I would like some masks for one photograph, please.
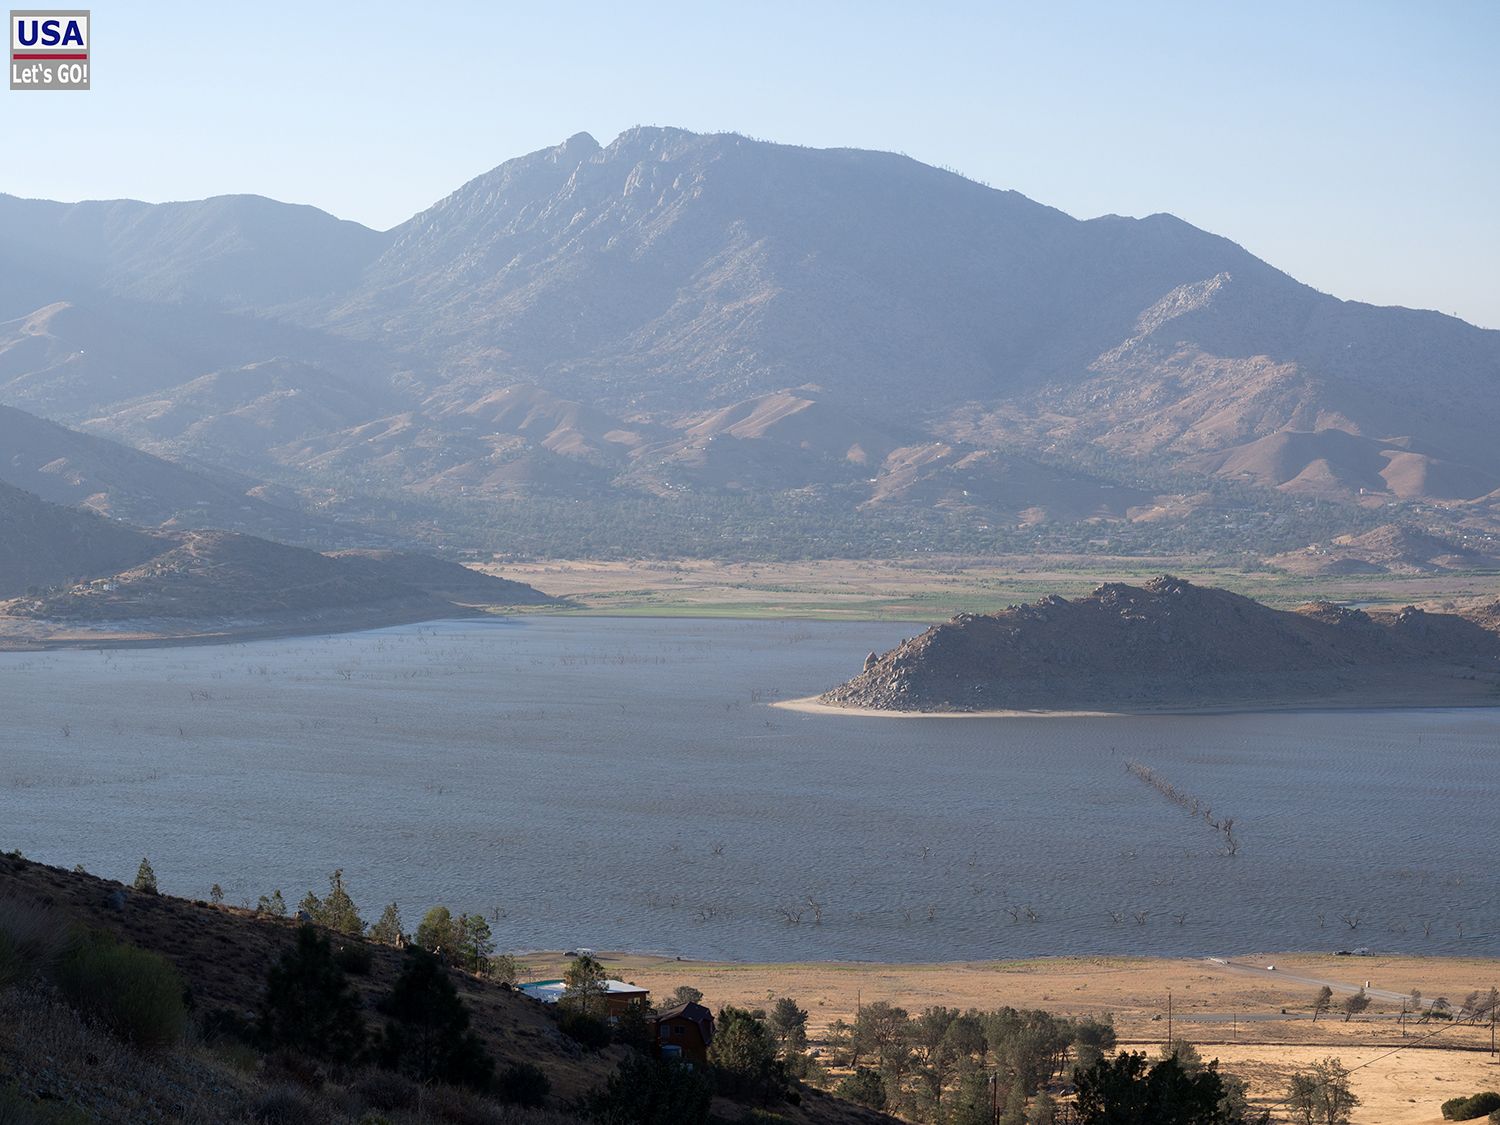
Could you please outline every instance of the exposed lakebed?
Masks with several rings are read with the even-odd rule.
[[[1061,953],[1207,953],[1350,947],[1481,956],[1500,955],[1500,890],[1495,827],[1500,806],[1500,709],[888,721],[800,714],[767,705],[828,688],[912,631],[910,624],[531,617],[405,626],[358,634],[186,648],[0,654],[0,848],[124,879],[149,854],[166,891],[200,897],[217,881],[234,903],[280,888],[291,902],[340,865],[368,918],[394,898],[412,926],[428,904],[500,914],[494,930],[505,948],[629,948],[732,959],[967,959]],[[1224,856],[1220,832],[1126,768],[1131,760],[1233,823],[1239,854]]]

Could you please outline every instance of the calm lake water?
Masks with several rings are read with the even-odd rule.
[[[0,655],[0,848],[126,880],[149,854],[165,891],[202,898],[217,881],[234,903],[280,888],[292,903],[340,865],[368,919],[394,899],[412,928],[427,905],[499,914],[495,932],[503,948],[626,948],[732,959],[957,959],[1085,952],[1221,954],[1368,945],[1373,949],[1500,956],[1500,711],[905,721],[795,715],[765,704],[829,687],[914,628],[897,624],[528,617],[212,647]],[[1127,771],[1132,758],[1236,822],[1240,853],[1224,857],[1218,833]]]

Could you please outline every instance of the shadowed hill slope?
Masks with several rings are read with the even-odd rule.
[[[110,574],[134,565],[164,550],[164,540],[138,529],[111,522],[95,514],[53,504],[0,481],[0,598],[15,596],[34,586],[49,586],[70,577],[89,578]]]

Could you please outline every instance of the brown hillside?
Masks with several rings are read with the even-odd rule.
[[[1332,575],[1366,573],[1435,573],[1449,571],[1500,568],[1500,551],[1478,549],[1409,525],[1386,524],[1358,536],[1340,536],[1328,543],[1274,556],[1265,560],[1272,566],[1300,575]]]
[[[1237,594],[1163,575],[1139,587],[1110,582],[1082,599],[1049,598],[992,615],[961,615],[869,661],[863,673],[821,697],[829,704],[884,710],[951,711],[998,709],[1136,708],[1365,702],[1378,706],[1424,691],[1432,702],[1500,702],[1500,637],[1466,617],[1409,609],[1379,616],[1318,602],[1294,612],[1274,610]]]
[[[0,481],[0,598],[18,595],[31,586],[46,587],[69,580],[104,576],[134,565],[160,552],[166,544],[163,538],[107,520],[96,514],[50,503]]]
[[[272,617],[398,604],[413,610],[426,606],[434,618],[451,614],[450,597],[472,604],[537,604],[549,599],[531,587],[482,574],[423,555],[386,551],[354,551],[330,555],[231,532],[188,532],[165,538],[167,548],[144,562],[99,580],[0,603],[0,615],[72,621],[98,621],[158,618]]]
[[[116,882],[0,854],[0,898],[46,908],[74,927],[106,930],[131,944],[163,955],[178,969],[190,993],[191,1014],[200,1025],[216,1020],[236,1022],[254,1014],[270,967],[293,942],[296,922],[238,908],[133,892]],[[575,1097],[602,1086],[625,1052],[616,1045],[596,1054],[586,1052],[558,1031],[554,1009],[503,986],[455,970],[449,974],[471,1014],[471,1025],[499,1066],[525,1061],[541,1068],[552,1082],[550,1105],[568,1120],[567,1106]],[[149,1110],[119,1104],[88,1069],[98,1061],[54,1055],[43,1058],[44,1072],[36,1073],[23,1064],[36,1061],[37,1052],[24,1048],[12,1037],[27,1029],[0,1025],[0,1086],[9,1078],[45,1089],[51,1099],[88,1099],[92,1119],[111,1121],[249,1120],[250,1108],[229,1103],[238,1092],[200,1066],[187,1068],[190,1081],[151,1091]],[[778,1118],[797,1125],[879,1125],[894,1119],[844,1103],[813,1090],[804,1090],[801,1105],[777,1105]],[[402,954],[390,946],[344,937],[337,940],[366,947],[372,960],[369,975],[349,977],[373,1023],[375,1002],[389,991],[400,969]],[[737,1120],[743,1110],[729,1103],[718,1103],[715,1110],[727,1120]],[[139,1069],[148,1073],[160,1063],[143,1057]],[[218,1111],[204,1109],[202,1098],[218,1102]],[[495,1120],[471,1117],[433,1117],[437,1120]]]

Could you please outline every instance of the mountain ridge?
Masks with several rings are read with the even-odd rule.
[[[1196,532],[1193,513],[1253,490],[1266,514],[1253,533],[1263,554],[1370,527],[1431,506],[1449,534],[1500,529],[1500,335],[1436,313],[1364,305],[1317,292],[1224,238],[1165,214],[1084,219],[893,153],[778,145],[737,135],[636,126],[603,146],[586,134],[498,164],[386,233],[345,227],[328,215],[239,196],[175,205],[50,205],[36,230],[17,232],[22,201],[0,196],[0,253],[36,270],[0,283],[0,309],[21,310],[0,328],[0,400],[173,456],[204,457],[355,513],[401,506],[405,528],[423,525],[434,495],[450,495],[484,525],[489,504],[646,497],[719,520],[727,496],[744,496],[789,521],[816,506],[820,522],[927,528],[957,512],[994,536],[1051,526],[1076,546],[1102,518],[1130,542],[1156,543]],[[788,454],[773,428],[719,439],[734,464],[696,448],[692,428],[721,411],[801,392],[812,387],[828,432],[904,433],[899,474],[951,455],[943,486],[899,487],[833,470],[834,459]],[[499,408],[515,388],[534,388],[593,421],[544,436]],[[203,378],[257,369],[287,363],[286,385],[254,400],[203,396]],[[965,487],[965,474],[1018,459],[1062,469],[1071,483],[1014,473],[1015,488]],[[1062,500],[1082,477],[1134,491],[1129,505]],[[45,261],[34,250],[60,226],[82,249]],[[176,401],[201,403],[206,416],[165,427]],[[301,277],[298,263],[321,252],[328,267]]]

